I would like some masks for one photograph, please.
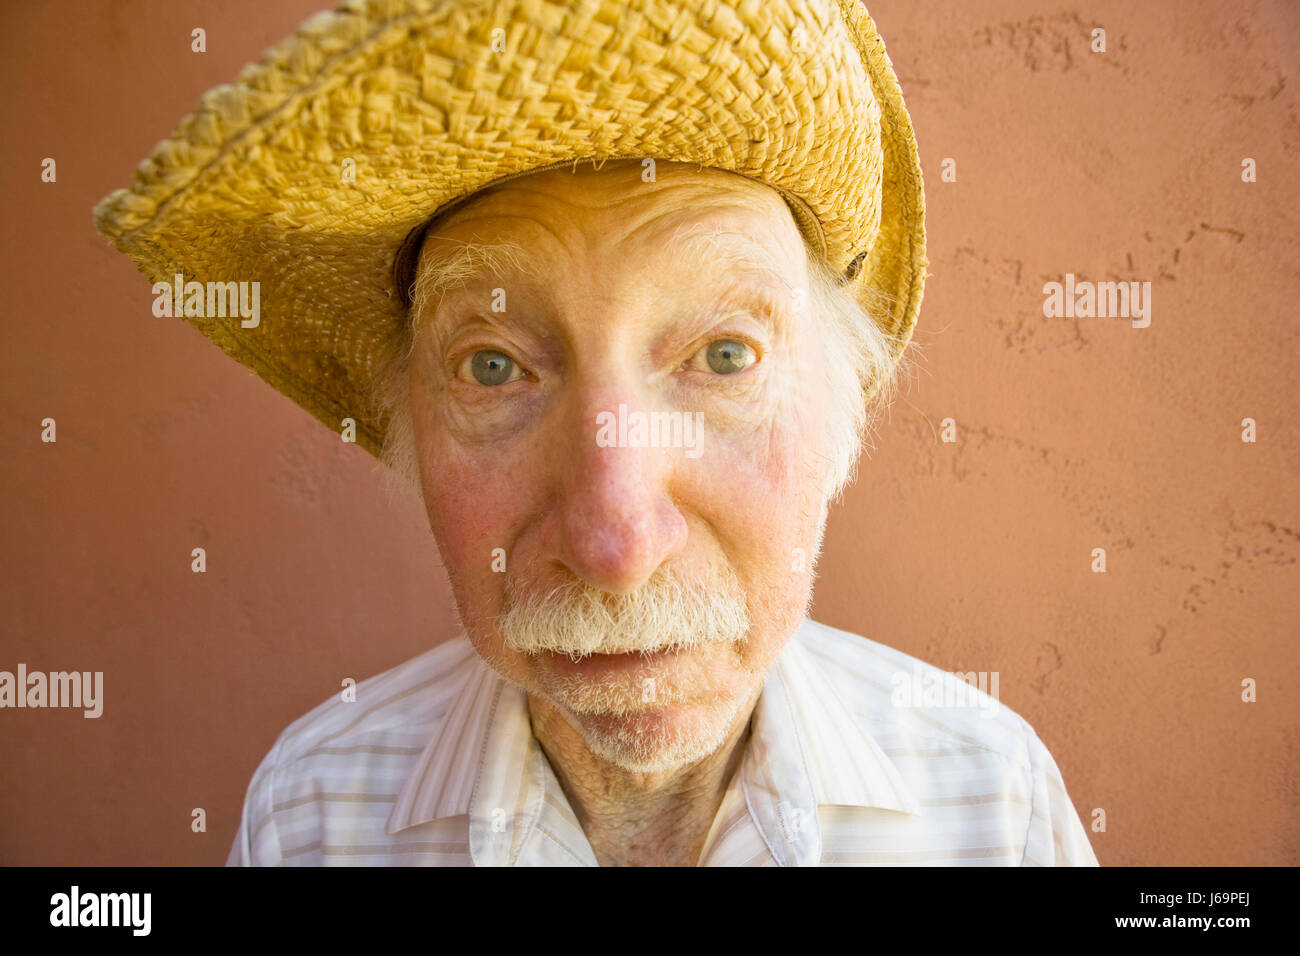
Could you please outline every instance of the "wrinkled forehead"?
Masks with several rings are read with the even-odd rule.
[[[394,278],[405,305],[410,306],[410,291],[420,267],[453,254],[466,243],[515,246],[544,254],[546,248],[565,250],[616,257],[628,250],[660,249],[684,264],[716,257],[742,266],[755,264],[775,272],[790,267],[819,256],[820,229],[807,227],[806,210],[769,185],[725,170],[663,162],[649,168],[641,160],[610,161],[598,169],[586,167],[537,171],[494,184],[444,207],[409,235],[395,263]]]

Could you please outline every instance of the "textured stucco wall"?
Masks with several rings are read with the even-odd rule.
[[[1102,864],[1298,863],[1296,717],[1300,452],[1292,387],[1297,369],[1297,62],[1300,8],[1292,3],[1047,3],[880,0],[870,5],[903,83],[926,167],[931,265],[914,372],[829,528],[814,615],[954,670],[998,671],[1002,701],[1028,718],[1054,753],[1083,820],[1103,807],[1108,829],[1091,837]],[[222,82],[317,7],[317,2],[57,2],[0,6],[0,102],[4,350],[0,350],[0,495],[7,511],[0,543],[0,668],[103,670],[106,713],[95,721],[67,711],[0,711],[0,863],[222,863],[251,771],[284,726],[332,693],[449,637],[454,625],[441,572],[419,508],[386,504],[370,462],[221,354],[182,322],[151,319],[148,283],[91,229],[90,211],[209,86]],[[1152,323],[1142,330],[1119,318],[1044,319],[1042,285],[1069,272],[1081,278],[1151,281]],[[207,548],[208,574],[190,573],[190,549]],[[208,53],[189,52],[191,27],[207,29]],[[43,157],[58,159],[58,183],[39,182]],[[39,422],[57,419],[57,445],[39,442]],[[1089,32],[1106,28],[1107,52],[1089,52]],[[1257,160],[1258,183],[1241,182],[1242,158]],[[1242,678],[1258,680],[1258,702],[1242,703]],[[207,833],[190,832],[193,808],[207,810]],[[1240,441],[1244,417],[1258,422],[1258,442]],[[1090,570],[1097,547],[1106,549],[1107,573]],[[943,159],[955,159],[956,182],[941,181]],[[943,419],[954,419],[956,442],[941,441]]]

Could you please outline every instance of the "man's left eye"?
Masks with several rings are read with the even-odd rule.
[[[709,369],[718,375],[731,375],[742,371],[753,363],[756,357],[753,350],[747,345],[739,341],[728,339],[720,339],[710,343],[693,358],[691,364],[702,358]]]
[[[463,361],[459,373],[463,380],[476,382],[480,385],[492,387],[510,383],[523,377],[523,370],[504,352],[487,349],[478,351]]]

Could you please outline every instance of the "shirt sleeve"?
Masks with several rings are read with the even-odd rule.
[[[1022,862],[1022,866],[1100,866],[1085,829],[1068,795],[1060,772],[1050,753],[1038,737],[1031,732],[1029,740],[1032,780],[1032,802],[1030,819]]]
[[[248,787],[243,805],[240,824],[225,866],[275,866],[283,862],[274,819],[273,781],[279,758],[281,741],[277,740],[276,744],[258,767]]]

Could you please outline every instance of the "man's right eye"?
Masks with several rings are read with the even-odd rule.
[[[461,368],[461,378],[485,386],[492,387],[507,384],[523,377],[524,371],[506,354],[495,350],[480,350],[467,357]]]

